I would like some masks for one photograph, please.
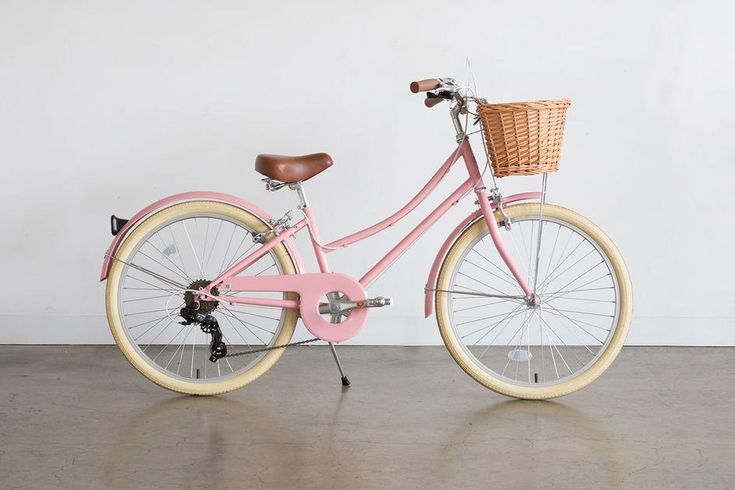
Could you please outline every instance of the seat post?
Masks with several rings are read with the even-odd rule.
[[[292,190],[296,190],[300,201],[300,205],[302,210],[308,208],[309,204],[301,181],[294,183],[288,185]]]

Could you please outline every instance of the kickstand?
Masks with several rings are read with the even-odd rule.
[[[338,357],[336,351],[334,344],[330,342],[329,345],[335,361],[337,365],[341,378],[342,386],[346,387],[350,386],[350,381],[345,375]]]

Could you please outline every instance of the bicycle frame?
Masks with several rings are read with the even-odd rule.
[[[328,273],[330,279],[336,278],[347,288],[351,287],[348,276],[331,273],[326,255],[336,249],[343,248],[372,236],[393,225],[412,211],[437,187],[460,157],[464,160],[469,177],[463,182],[411,231],[357,281],[362,288],[366,288],[387,269],[441,217],[471,191],[476,194],[481,213],[484,217],[494,244],[503,260],[527,298],[532,297],[532,291],[502,241],[494,215],[493,204],[488,198],[484,182],[468,138],[464,136],[457,147],[419,192],[405,206],[389,217],[369,227],[325,245],[321,244],[318,228],[310,207],[303,207],[304,218],[280,233],[216,278],[205,288],[201,290],[202,294],[224,302],[254,305],[293,308],[299,307],[299,301],[290,299],[274,299],[230,296],[224,297],[212,295],[210,290],[224,283],[233,291],[297,291],[303,293],[317,286],[320,277]],[[235,277],[276,246],[293,236],[304,228],[308,231],[314,252],[321,274],[280,275],[264,277]],[[524,193],[523,199],[540,197],[540,193]],[[352,287],[354,294],[359,293],[358,288]]]

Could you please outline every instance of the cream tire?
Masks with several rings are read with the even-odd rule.
[[[463,231],[450,248],[441,266],[436,285],[435,307],[439,329],[444,343],[454,359],[464,371],[480,384],[498,393],[517,398],[528,399],[546,399],[566,395],[587,386],[606,370],[619,353],[626,339],[630,324],[632,308],[632,290],[628,272],[622,257],[610,238],[598,227],[588,219],[566,208],[546,203],[544,207],[544,216],[565,222],[581,230],[595,242],[608,258],[619,289],[619,305],[617,321],[610,339],[605,349],[594,362],[573,378],[559,383],[543,386],[520,386],[505,381],[481,368],[464,350],[453,328],[449,303],[449,294],[440,290],[450,290],[453,272],[470,246],[481,236],[488,233],[486,222],[481,218],[474,222]],[[524,203],[503,208],[510,219],[526,216],[538,216],[539,205],[535,203]],[[496,212],[496,219],[499,223],[503,218]]]
[[[255,215],[241,208],[225,203],[214,201],[190,201],[168,207],[149,216],[128,234],[115,255],[120,260],[113,260],[107,280],[106,293],[106,309],[108,321],[113,336],[119,348],[133,367],[151,381],[167,389],[180,393],[195,395],[213,395],[225,393],[242,387],[260,377],[276,363],[283,353],[284,349],[277,349],[266,352],[262,357],[245,371],[227,378],[206,383],[189,381],[171,376],[151,365],[133,344],[126,334],[119,309],[119,287],[126,261],[140,241],[159,226],[179,217],[198,213],[202,215],[212,214],[228,218],[258,232],[269,231],[268,225]],[[286,309],[274,345],[286,344],[290,342],[298,319],[298,309]],[[272,249],[274,259],[278,264],[283,274],[297,274],[296,266],[283,243]]]

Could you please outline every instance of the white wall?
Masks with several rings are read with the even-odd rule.
[[[330,151],[337,164],[307,187],[325,239],[334,239],[388,215],[427,179],[454,143],[445,106],[429,111],[406,88],[413,79],[447,74],[466,79],[465,58],[471,59],[481,95],[495,101],[572,97],[561,171],[550,180],[550,200],[578,209],[607,229],[627,258],[635,289],[635,317],[629,344],[735,344],[733,228],[735,42],[731,20],[735,10],[730,2],[619,1],[338,2],[154,1],[0,1],[0,160],[3,172],[0,260],[4,286],[0,306],[0,343],[111,342],[103,313],[103,284],[96,281],[107,243],[109,213],[127,216],[159,197],[185,190],[210,189],[242,195],[278,215],[292,203],[289,193],[266,194],[252,167],[255,154]],[[440,343],[433,318],[423,320],[422,289],[430,263],[448,229],[474,206],[470,200],[454,211],[372,287],[371,293],[394,296],[397,306],[374,313],[356,343]],[[417,220],[418,216],[384,236],[331,256],[336,269],[359,274]],[[507,192],[537,184],[536,180],[502,181]],[[445,193],[459,180],[459,173],[441,188]]]

